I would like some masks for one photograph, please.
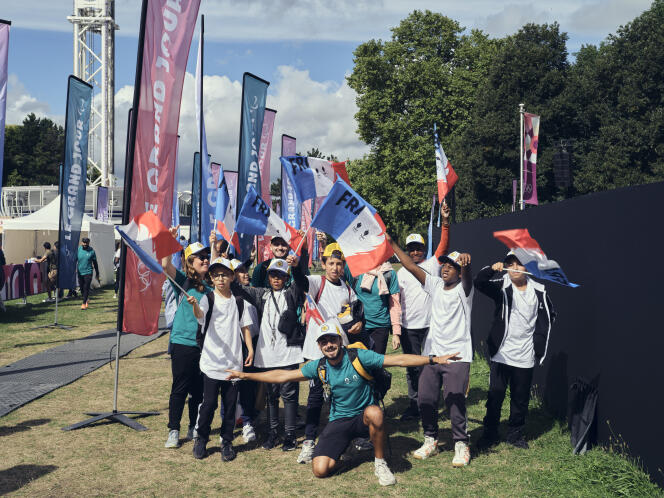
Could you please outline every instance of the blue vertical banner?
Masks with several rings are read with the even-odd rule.
[[[85,208],[85,202],[87,173],[88,137],[92,95],[92,86],[85,82],[73,76],[69,76],[68,85],[65,125],[65,145],[61,184],[59,232],[60,253],[58,260],[58,289],[70,289],[76,287],[76,270],[77,254],[83,213]]]
[[[9,21],[0,20],[0,196],[2,189],[4,154],[5,126],[7,90],[8,70],[8,52],[10,25]]]
[[[239,158],[238,169],[237,205],[242,207],[246,194],[250,187],[254,188],[261,197],[261,182],[259,164],[259,150],[263,124],[267,92],[269,82],[245,71],[243,78]],[[241,258],[249,257],[254,238],[252,235],[240,234]]]
[[[191,218],[189,243],[199,242],[201,239],[200,229],[201,195],[201,165],[199,152],[195,152],[194,154],[192,180],[191,197]]]
[[[301,206],[297,199],[293,186],[289,180],[282,165],[282,174],[281,211],[281,217],[290,225],[297,229],[301,228]],[[282,136],[281,157],[296,156],[296,138],[283,134]]]

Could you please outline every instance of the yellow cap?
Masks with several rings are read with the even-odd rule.
[[[335,242],[335,243],[328,244],[325,249],[322,257],[326,258],[331,256],[334,251],[339,251],[342,255],[342,259],[345,259],[343,252],[339,244]]]
[[[209,247],[205,247],[204,245],[199,242],[195,242],[188,245],[185,250],[184,254],[185,258],[185,260],[189,258],[192,254],[196,254],[200,252],[205,250],[209,251]]]

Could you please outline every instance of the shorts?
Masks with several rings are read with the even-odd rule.
[[[364,411],[356,416],[333,420],[328,423],[320,435],[317,443],[314,449],[313,458],[320,456],[325,456],[337,461],[346,449],[350,442],[356,438],[369,438],[369,427],[363,422]]]
[[[51,290],[57,288],[57,277],[58,273],[57,269],[53,269],[48,272],[47,277],[46,284],[47,290]]]

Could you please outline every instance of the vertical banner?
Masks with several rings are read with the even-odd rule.
[[[265,108],[259,151],[259,165],[261,184],[261,198],[265,201],[268,206],[272,206],[270,188],[270,163],[274,124],[277,110]],[[257,263],[271,258],[271,253],[269,248],[271,237],[267,236],[257,236],[256,242],[257,244],[257,254],[258,258]]]
[[[61,185],[59,231],[58,237],[60,249],[58,261],[58,289],[71,289],[77,287],[76,276],[76,264],[81,225],[85,204],[87,173],[88,137],[92,96],[92,86],[73,76],[69,76],[67,95],[67,102],[65,122],[65,143]]]
[[[200,155],[198,151],[194,153],[192,172],[191,201],[191,213],[190,232],[189,243],[199,242],[201,238],[200,235],[200,221],[201,205],[200,201],[201,195],[201,172]]]
[[[206,245],[211,231],[214,227],[214,223],[216,207],[216,202],[220,164],[211,162],[209,156],[207,160],[201,167],[201,171],[200,214],[200,242]],[[216,178],[215,175],[215,167],[216,169]]]
[[[260,197],[261,193],[261,181],[258,161],[259,157],[260,138],[262,133],[268,82],[246,71],[243,76],[243,82],[241,110],[240,145],[239,153],[237,199],[237,203],[241,206],[249,188],[253,187]],[[249,258],[254,237],[246,234],[240,234],[240,257]]]
[[[172,214],[173,190],[177,151],[177,139],[183,83],[191,42],[201,0],[151,0],[147,3],[144,24],[140,27],[144,35],[139,40],[139,51],[133,108],[135,112],[127,173],[131,181],[129,190],[125,189],[125,196],[129,196],[130,204],[125,223],[151,209],[165,225],[170,223]],[[138,259],[133,251],[125,251],[123,317],[123,331],[149,336],[157,332],[161,299],[161,290],[164,276],[154,273]]]
[[[96,210],[97,214],[96,219],[105,223],[108,223],[109,219],[108,206],[109,208],[109,191],[108,187],[98,186],[97,193],[97,203]]]
[[[8,52],[10,25],[9,21],[0,20],[0,197],[2,190],[3,167],[4,159],[5,121],[6,115],[7,83],[8,75]]]
[[[296,197],[295,191],[286,174],[282,166],[282,170],[281,215],[282,219],[295,228],[299,230],[301,219],[301,207]],[[284,134],[282,137],[281,156],[284,157],[296,155],[296,138]]]
[[[536,167],[540,116],[528,113],[524,113],[524,134],[523,141],[524,145],[523,166],[523,202],[529,204],[538,205],[538,200],[536,182]]]
[[[238,217],[237,216],[237,195],[238,173],[235,171],[224,171],[224,177],[226,181],[227,186],[230,200],[230,208],[234,218]]]

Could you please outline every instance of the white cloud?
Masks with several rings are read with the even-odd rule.
[[[553,21],[547,12],[536,9],[533,5],[515,4],[507,4],[501,11],[487,15],[480,26],[485,31],[495,36],[502,37],[516,32],[524,25],[528,23],[536,23],[540,24]]]
[[[64,123],[64,116],[55,116],[50,114],[50,107],[48,103],[41,101],[32,96],[15,74],[8,74],[8,81],[6,111],[6,124],[21,124],[26,116],[30,113],[34,113],[38,117],[48,117],[62,126]]]
[[[360,157],[369,150],[357,137],[354,115],[357,111],[355,104],[355,92],[344,83],[313,81],[308,71],[299,70],[290,66],[280,66],[267,100],[267,107],[277,109],[271,162],[272,178],[279,176],[280,136],[284,133],[297,137],[298,151],[305,152],[315,146],[326,154],[333,153],[341,159]],[[242,87],[240,81],[231,81],[227,76],[204,76],[205,119],[208,147],[213,161],[220,162],[225,169],[237,170],[241,99]],[[190,189],[193,154],[198,148],[197,126],[195,115],[194,76],[188,72],[185,77],[179,127],[180,139],[178,174],[178,187],[181,191]],[[116,155],[115,160],[120,178],[123,172],[124,156],[127,116],[133,97],[133,87],[125,86],[116,93]]]

